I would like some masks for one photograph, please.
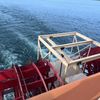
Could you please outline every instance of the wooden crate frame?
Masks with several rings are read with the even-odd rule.
[[[67,32],[63,33],[51,34],[46,35],[42,35],[38,36],[38,49],[37,56],[38,54],[37,59],[39,59],[41,55],[41,57],[43,57],[42,55],[41,42],[44,46],[45,44],[45,46],[49,51],[48,55],[50,55],[52,53],[55,57],[61,61],[61,62],[65,67],[65,74],[66,72],[67,67],[71,66],[69,65],[78,66],[79,63],[84,63],[95,60],[100,58],[100,53],[98,54],[93,55],[78,59],[74,60],[72,59],[62,50],[60,49],[64,47],[64,48],[68,48],[70,47],[72,48],[76,46],[79,51],[79,46],[85,45],[86,44],[90,44],[90,45],[92,44],[98,47],[100,47],[100,43],[96,41],[95,41],[92,39],[88,37],[84,36],[84,35],[77,32]],[[71,36],[75,37],[77,36],[83,39],[85,40],[83,41],[79,41],[78,43],[77,38],[75,42],[65,44],[57,45],[51,38],[65,37],[69,37],[67,36]],[[79,52],[80,54],[80,51]]]

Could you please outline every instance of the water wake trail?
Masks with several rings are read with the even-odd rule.
[[[3,69],[10,68],[12,64],[21,64],[21,60],[18,59],[18,54],[14,53],[13,52],[12,50],[0,49],[0,52],[1,58],[0,58],[3,63],[3,64],[0,65],[0,69]]]

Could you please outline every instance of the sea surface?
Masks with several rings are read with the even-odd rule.
[[[37,51],[37,39],[38,35],[43,34],[47,34],[59,32],[64,32],[77,31],[99,42],[100,42],[100,1],[92,0],[0,0],[0,69],[10,68],[12,64],[17,64],[21,65],[26,64],[31,60],[32,61],[36,61]]]

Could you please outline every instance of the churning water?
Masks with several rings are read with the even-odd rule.
[[[10,65],[17,63],[22,65],[23,64],[27,64],[30,59],[35,61],[36,59],[37,45],[37,38],[39,34],[46,34],[58,32],[77,31],[82,33],[100,42],[100,3],[99,1],[89,0],[12,0],[14,1],[8,0],[0,0],[0,69],[2,69],[10,67]]]

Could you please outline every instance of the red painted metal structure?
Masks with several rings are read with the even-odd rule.
[[[39,59],[36,64],[33,63],[29,65],[18,67],[20,66],[14,65],[13,64],[12,68],[0,71],[0,100],[2,100],[4,99],[4,95],[8,94],[12,92],[14,93],[14,96],[15,100],[24,100],[32,96],[34,96],[41,93],[48,91],[56,87],[59,82],[59,85],[63,85],[64,83],[60,77],[59,76],[57,72],[49,61],[41,59]],[[82,71],[88,70],[88,71],[87,75],[91,75],[95,73],[100,72],[100,59],[96,59],[98,60],[91,61],[84,64],[82,69],[84,70]],[[95,54],[100,53],[100,47],[94,47],[96,48],[91,48],[91,50],[86,50],[83,52],[81,52],[81,56],[84,57],[86,57],[88,55],[90,56]],[[57,82],[56,86],[55,83],[55,82]]]
[[[85,72],[86,69],[89,72],[85,74],[90,75],[97,73],[97,72],[100,72],[100,59],[96,59],[96,60],[88,62],[87,63],[83,64],[83,68],[82,69],[83,69],[83,71]],[[88,55],[89,56],[100,53],[100,47],[95,47],[90,49],[90,52],[89,49],[85,50],[84,52],[81,53],[81,55],[82,57],[86,57]],[[89,51],[89,52],[88,51]]]
[[[32,63],[32,64],[26,66],[22,66],[20,67],[16,65],[13,65],[11,69],[1,70],[0,73],[0,100],[3,100],[4,96],[5,95],[13,91],[14,92],[14,96],[15,100],[24,100],[30,97],[47,91],[51,89],[56,88],[56,87],[54,83],[58,81],[60,82],[60,85],[63,85],[63,82],[56,71],[55,70],[51,63],[46,60],[44,60],[40,59],[36,64]],[[50,77],[50,74],[52,70],[53,73]]]

